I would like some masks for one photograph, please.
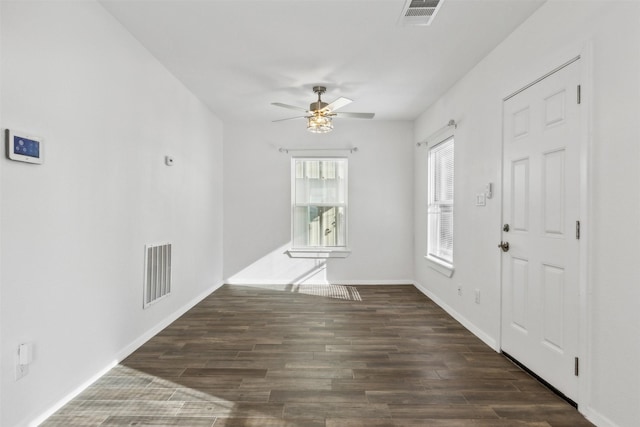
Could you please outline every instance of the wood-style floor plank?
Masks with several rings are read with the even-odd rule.
[[[570,427],[592,426],[576,410],[508,360],[488,347],[412,286],[226,286],[216,291],[144,345],[46,421],[42,426],[151,426],[228,427],[235,426],[374,427],[423,426],[446,427]]]

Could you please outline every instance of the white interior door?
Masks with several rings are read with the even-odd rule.
[[[578,220],[580,180],[579,169],[580,129],[579,80],[580,60],[543,79],[504,102],[503,131],[503,171],[504,181],[502,241],[509,243],[508,250],[502,254],[502,349],[571,399],[577,400],[578,384],[576,373],[576,358],[578,354],[579,316],[579,243],[576,226]]]

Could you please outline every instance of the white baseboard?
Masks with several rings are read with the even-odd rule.
[[[180,317],[213,292],[222,286],[222,281],[221,283],[216,284],[192,299],[161,322],[155,325],[127,346],[117,354],[117,363],[123,360],[131,354],[146,342]]]
[[[332,284],[341,285],[353,286],[364,285],[370,286],[381,285],[413,285],[413,280],[406,279],[404,280],[343,280],[337,281]]]
[[[70,393],[61,399],[51,407],[29,422],[24,424],[30,427],[36,427],[68,403],[119,363],[150,339],[176,320],[185,313],[224,284],[221,282],[203,292],[169,315],[161,322],[155,325],[116,354],[115,360],[108,364],[99,371],[84,382]]]
[[[591,407],[587,407],[583,412],[579,406],[580,411],[590,422],[599,427],[619,427],[618,425],[603,415],[599,413]]]
[[[74,398],[96,381],[104,375],[111,369],[117,365],[118,361],[113,361],[99,371],[84,382],[78,387],[57,402],[47,410],[31,421],[24,424],[30,427],[37,427],[48,418],[68,403]]]
[[[289,285],[312,284],[329,284],[325,281],[317,281],[319,282],[306,281],[303,283],[294,283],[290,281],[286,280],[270,280],[248,279],[228,279],[224,282],[229,285],[235,285],[258,286],[264,286],[273,285],[282,286]]]
[[[237,280],[231,279],[224,282],[230,285],[264,286],[273,285],[279,286],[284,285],[343,285],[348,286],[369,285],[413,285],[414,281],[409,279],[401,280],[343,280],[329,281],[325,280],[319,281],[308,280],[301,283],[292,283],[291,281],[281,280]]]
[[[414,281],[413,284],[417,289],[433,301],[467,329],[491,348],[497,352],[500,351],[497,341],[478,327],[472,322],[448,305],[442,300],[422,285]]]
[[[158,324],[154,326],[117,353],[116,360],[108,364],[89,378],[73,391],[31,421],[19,425],[27,425],[31,427],[36,427],[60,409],[146,342],[224,284],[256,286],[267,285],[293,285],[293,283],[283,281],[247,280],[239,281],[230,280],[216,284],[189,301]],[[412,285],[433,301],[483,342],[496,351],[500,351],[496,340],[487,334],[422,285],[412,280],[341,280],[330,283],[326,281],[315,283],[307,282],[303,284],[334,285],[354,286],[363,285]],[[600,427],[619,427],[618,425],[592,408],[588,406],[584,411],[580,411],[589,421]]]

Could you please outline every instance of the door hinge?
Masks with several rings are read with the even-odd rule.
[[[575,376],[579,376],[579,358],[577,357],[575,357],[575,360],[574,365],[575,363],[574,370],[574,374]]]
[[[581,85],[578,85],[577,88],[577,104],[581,104]]]
[[[580,238],[580,234],[581,228],[580,221],[576,221],[576,228],[575,235],[577,240],[581,239]]]

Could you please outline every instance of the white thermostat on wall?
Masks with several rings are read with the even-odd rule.
[[[6,129],[5,130],[7,157],[12,160],[36,164],[42,164],[44,160],[44,148],[43,139],[25,132]]]

